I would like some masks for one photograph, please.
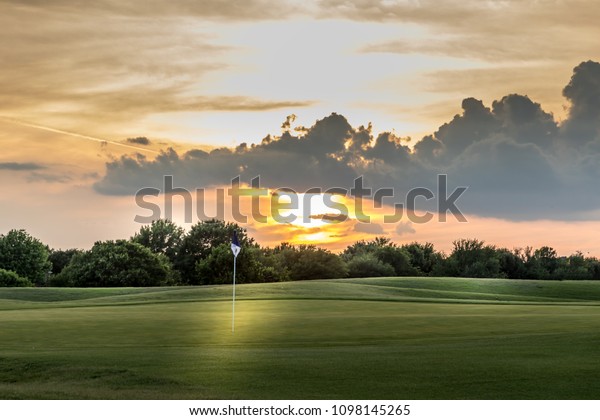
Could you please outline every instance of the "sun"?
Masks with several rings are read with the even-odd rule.
[[[331,224],[336,223],[336,218],[340,218],[344,216],[348,217],[348,207],[344,203],[346,197],[336,196],[335,200],[331,194],[302,193],[298,193],[297,198],[298,208],[291,213],[297,216],[291,223],[293,226],[310,228],[330,226]],[[326,199],[343,205],[343,209],[337,208],[333,208],[327,204]]]

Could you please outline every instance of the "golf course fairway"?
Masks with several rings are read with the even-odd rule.
[[[235,312],[235,334],[231,330],[231,285],[188,287],[100,289],[0,288],[0,399],[478,399],[600,399],[600,281],[544,281],[431,278],[369,278],[238,285]]]

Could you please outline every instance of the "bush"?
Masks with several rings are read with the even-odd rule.
[[[341,256],[348,264],[351,277],[392,276],[407,276],[420,274],[419,270],[412,265],[411,258],[411,253],[407,250],[392,243],[389,238],[383,237],[378,237],[368,242],[363,240],[356,242],[345,249]]]
[[[51,263],[48,260],[49,253],[46,246],[23,230],[13,230],[4,235],[0,235],[0,268],[7,270],[12,271],[34,283],[40,285],[44,284],[47,274],[51,267]]]
[[[370,253],[365,253],[353,257],[348,264],[349,277],[390,277],[395,275],[396,273],[394,269],[391,265],[380,260],[374,255]]]
[[[143,287],[167,285],[172,284],[171,268],[167,256],[154,254],[147,248],[137,243],[123,240],[96,242],[90,251],[74,255],[70,263],[61,273],[51,280],[52,286],[101,287]]]
[[[390,265],[393,269],[395,273],[391,275],[402,276],[407,276],[416,275],[420,272],[412,266],[409,253],[401,248],[394,245],[393,243],[389,245],[383,246],[376,249],[373,254],[378,260],[385,264]]]
[[[231,250],[230,244],[222,244],[213,247],[207,257],[198,261],[196,265],[196,276],[192,284],[226,284],[232,282],[234,257]],[[255,283],[267,281],[262,276],[264,267],[260,261],[260,256],[261,250],[256,245],[249,245],[242,248],[237,258],[236,271],[236,283]]]
[[[237,232],[238,240],[243,250],[254,245],[254,240],[248,237],[245,229],[233,223],[230,223],[215,219],[202,221],[192,226],[189,232],[183,236],[175,254],[173,264],[174,268],[180,272],[183,283],[188,284],[198,284],[199,281],[204,281],[204,276],[211,275],[205,270],[215,266],[212,261],[208,266],[204,265],[201,269],[201,278],[198,274],[198,264],[203,260],[211,258],[213,260],[221,260],[223,256],[217,256],[213,255],[213,250],[221,245],[225,246],[229,249],[234,231]],[[231,257],[231,251],[229,253]]]
[[[505,277],[506,275],[500,273],[500,257],[495,247],[487,245],[482,241],[474,239],[460,239],[453,242],[454,247],[452,253],[445,262],[444,267],[446,276],[466,277],[491,278]]]
[[[312,245],[303,245],[295,246],[287,243],[284,243],[268,251],[270,259],[274,264],[273,266],[285,276],[292,280],[305,280],[322,279],[341,278],[346,277],[348,272],[346,265],[341,257],[328,250]]]
[[[74,255],[82,253],[82,251],[75,249],[68,249],[66,250],[53,250],[50,252],[49,259],[52,265],[52,273],[56,275],[57,274],[61,273],[64,268],[69,264]]]
[[[28,279],[21,277],[13,271],[6,270],[0,268],[0,287],[32,287],[33,285]]]
[[[170,220],[164,219],[152,221],[151,225],[144,226],[130,239],[134,242],[136,242],[146,247],[156,254],[162,254],[168,257],[171,262],[174,263],[185,233],[183,229]]]
[[[402,246],[402,250],[408,253],[411,265],[417,271],[418,275],[430,275],[443,260],[443,255],[435,251],[433,244],[429,243],[422,244],[415,242]]]

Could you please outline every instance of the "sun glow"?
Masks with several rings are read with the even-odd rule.
[[[279,191],[269,190],[268,196],[262,196],[259,200],[261,214],[267,216],[266,220],[260,221],[253,219],[249,220],[252,228],[261,238],[261,243],[272,246],[284,242],[298,244],[333,245],[350,236],[354,236],[353,227],[356,222],[353,216],[353,202],[350,198],[338,195],[310,193],[288,193]],[[241,200],[241,208],[248,214],[252,213],[250,196]]]
[[[336,218],[342,218],[348,215],[348,206],[344,203],[347,201],[345,197],[338,196],[333,201],[333,196],[329,195],[326,199],[326,194],[314,194],[298,193],[298,208],[289,212],[297,217],[291,223],[291,225],[311,228],[328,226],[336,222]],[[343,205],[344,207],[339,209],[335,209],[329,206],[325,201],[327,199]]]
[[[312,233],[311,234],[299,235],[298,240],[300,240],[304,242],[308,241],[311,242],[328,242],[332,241],[332,239],[327,232],[323,231],[320,232]]]

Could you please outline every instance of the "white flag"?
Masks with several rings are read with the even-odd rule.
[[[231,245],[231,249],[234,255],[234,257],[237,257],[241,249],[241,247],[238,240],[237,233],[238,232],[234,231]]]

